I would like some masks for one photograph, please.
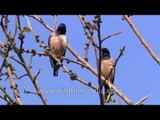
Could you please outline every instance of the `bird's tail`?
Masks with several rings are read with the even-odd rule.
[[[54,69],[53,74],[54,76],[58,76],[58,70],[56,69]]]
[[[60,67],[59,65],[55,65],[54,67],[53,74],[54,76],[58,76],[58,71]]]
[[[53,69],[53,74],[54,76],[58,76],[58,69],[55,65],[54,71]]]

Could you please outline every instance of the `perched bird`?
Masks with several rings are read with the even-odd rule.
[[[107,81],[108,80],[113,84],[114,83],[115,73],[114,65],[114,61],[111,57],[109,50],[106,48],[102,48],[102,52],[101,65],[101,73],[104,77]],[[108,98],[109,93],[112,97],[112,93],[110,94],[109,92],[114,92],[112,91],[111,90],[109,86],[105,84],[104,86],[105,90],[105,100],[107,100]],[[110,100],[110,98],[108,99]]]
[[[62,64],[63,60],[64,59],[60,59],[64,56],[65,56],[67,43],[66,28],[65,24],[63,23],[61,23],[58,27],[56,31],[51,33],[51,35],[49,37],[48,44],[51,49],[52,51],[53,49],[53,53],[55,57],[59,59]],[[56,60],[55,60],[50,57],[50,60],[51,66],[53,69],[53,74],[54,76],[58,76],[58,71],[60,67],[60,65],[58,65]]]

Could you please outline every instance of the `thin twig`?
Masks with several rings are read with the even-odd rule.
[[[32,68],[32,60],[34,56],[33,53],[30,58],[29,67],[30,68]]]
[[[33,84],[36,89],[36,90],[39,95],[39,96],[44,104],[45,105],[47,105],[46,99],[45,98],[41,92],[40,91],[40,87],[39,87],[37,79],[35,79],[30,71],[29,67],[27,66],[22,55],[17,53],[18,56],[20,60],[23,64],[23,66],[27,73]]]
[[[20,79],[26,76],[28,76],[28,74],[23,74],[25,75],[21,75],[20,77],[12,78],[15,79]]]
[[[88,39],[90,39],[92,41],[92,45],[94,46],[94,49],[95,49],[95,53],[97,57],[96,58],[98,58],[98,52],[96,51],[97,49],[96,48],[98,48],[98,45],[96,44],[94,37],[93,37],[93,28],[91,26],[88,26],[88,24],[91,24],[87,21],[87,19],[82,15],[77,16],[78,16],[81,23],[85,33],[85,35],[87,36]],[[86,29],[86,26],[89,27],[89,34],[88,33]],[[85,25],[83,25],[83,20]],[[90,35],[89,35],[90,34]]]
[[[108,39],[112,37],[113,36],[115,36],[121,34],[123,32],[118,32],[113,34],[112,34],[106,37],[101,40],[103,42]]]
[[[28,15],[28,16],[33,18],[39,22],[46,28],[51,31],[54,32],[54,29],[53,29],[44,22],[41,18],[36,15]]]
[[[15,102],[9,95],[6,90],[6,89],[1,86],[0,85],[0,89],[4,94],[4,98],[2,95],[2,99],[6,101],[7,103],[11,104],[15,104]]]
[[[153,93],[150,94],[144,97],[135,104],[135,105],[139,105],[151,96]]]
[[[22,31],[21,26],[20,20],[20,16],[19,15],[15,16],[17,17],[17,26],[20,32]]]
[[[56,29],[57,17],[58,16],[54,15],[54,20],[53,29]]]
[[[0,68],[0,74],[2,72],[4,65],[6,61],[6,59],[4,59]]]
[[[91,41],[88,39],[85,45],[87,46],[83,49],[85,49],[85,54],[84,58],[88,63],[88,56],[89,46]]]
[[[35,81],[40,73],[41,69],[40,68],[34,77],[34,79]]]
[[[5,96],[1,96],[0,94],[0,98],[7,102],[7,104],[12,105],[13,103],[8,100]]]
[[[30,50],[26,49],[28,50],[23,49],[22,52],[26,52],[25,53],[39,56],[48,56],[43,52],[38,52],[33,50],[35,49]],[[20,51],[20,49],[16,48],[17,51]],[[34,51],[34,52],[33,53],[33,51]]]
[[[5,27],[4,23],[3,22],[4,16],[2,16],[1,19],[0,24],[2,28],[2,29],[6,36],[8,40],[13,40],[13,37],[10,35]],[[7,43],[7,42],[6,41],[6,43]]]
[[[11,71],[9,66],[7,67],[7,71],[9,78],[9,79],[11,83],[14,95],[14,97],[16,100],[17,104],[22,105],[23,105],[23,104],[20,99],[20,98],[17,87],[15,83],[13,78],[12,77]]]
[[[78,61],[75,61],[65,57],[63,57],[63,60],[66,60],[67,63],[71,63],[70,62],[74,63],[78,65],[80,65],[84,67],[85,67],[84,64]]]
[[[8,48],[6,53],[5,53],[3,62],[0,69],[0,73],[1,73],[4,66],[7,60],[9,55],[8,54],[10,50],[10,45],[8,45]],[[4,18],[2,16],[1,21],[0,23],[3,30],[6,35],[7,39],[12,39],[12,37],[11,37],[6,29],[5,24],[4,26],[3,20]],[[6,43],[7,45],[7,42]]]
[[[116,59],[115,61],[114,68],[115,68],[119,60],[123,54],[125,49],[125,45],[124,47],[120,49],[120,51],[119,55]]]
[[[44,104],[47,105],[46,99],[45,98],[41,92],[40,93],[40,88],[36,79],[35,81],[34,78],[30,71],[28,66],[26,64],[21,52],[20,52],[16,50],[15,51],[19,58],[21,63],[22,63],[24,64],[20,64],[23,66],[27,73],[33,84],[36,89],[38,94],[39,94],[39,96]],[[6,36],[9,40],[13,40],[13,38],[8,32],[5,28],[2,21],[3,21],[3,18],[1,18],[1,22],[0,23],[3,30]],[[10,73],[9,77],[11,75]]]
[[[102,47],[101,35],[100,26],[101,19],[100,15],[98,15],[94,18],[97,19],[98,19],[97,22],[98,28],[97,33],[98,31],[98,35],[99,49],[99,57],[98,70],[98,81],[100,92],[99,91],[100,103],[102,105],[104,105],[104,100],[102,88],[103,88],[101,78],[101,61],[102,55],[101,51]]]
[[[23,33],[23,31],[21,27],[20,18],[21,17],[17,16],[17,26],[20,32],[19,37],[18,37],[20,41],[20,47],[19,52],[21,53],[23,51],[24,37],[25,37]]]
[[[10,58],[19,64],[21,64],[23,67],[24,63],[23,63],[12,56],[9,56]]]
[[[146,41],[139,32],[133,23],[130,17],[127,16],[129,15],[123,15],[124,18],[128,23],[132,29],[133,31],[139,39],[142,44],[146,49],[155,61],[160,65],[160,58],[155,54],[151,48],[147,43]]]
[[[39,94],[38,93],[27,90],[24,88],[24,93],[29,94],[34,94],[39,96]]]
[[[16,15],[15,20],[15,29],[13,37],[15,39],[17,33],[18,27],[18,19]]]
[[[96,61],[97,69],[98,71],[98,62],[99,64],[98,59],[99,59],[98,56],[98,50],[97,49],[99,48],[95,41],[94,37],[93,36],[93,29],[90,24],[87,20],[83,15],[80,15],[78,16],[83,28],[85,32],[85,36],[86,35],[88,39],[92,41],[92,44],[94,48],[94,50]],[[87,27],[89,30],[89,34],[91,35],[88,35],[88,33],[86,29]],[[83,24],[84,21],[84,26]]]
[[[88,86],[97,91],[98,91],[98,88],[97,87],[92,85],[91,82],[87,82],[79,78],[77,78],[77,81],[81,82],[83,84]]]
[[[98,88],[94,86],[89,82],[87,82],[83,80],[77,76],[74,80],[75,80],[93,89],[97,91],[98,91]],[[70,75],[71,75],[71,73],[69,69],[63,65],[62,66],[63,70]],[[57,58],[56,61],[60,64],[61,63]],[[53,56],[52,55],[52,57],[53,57]]]

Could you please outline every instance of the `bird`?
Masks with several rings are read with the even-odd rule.
[[[109,52],[108,48],[102,48],[101,64],[101,71],[102,77],[103,75],[105,79],[108,80],[113,84],[114,84],[115,74],[115,69],[114,64],[115,64],[113,59],[110,54],[110,50]],[[104,84],[105,92],[105,98],[104,96],[105,101],[109,102],[111,100],[111,96],[114,94],[110,92],[113,92],[107,84]],[[108,99],[108,97],[110,93],[110,97]]]
[[[59,59],[62,64],[63,60],[62,57],[65,56],[66,52],[67,42],[66,29],[66,25],[64,23],[60,23],[57,29],[55,30],[57,31],[52,32],[48,39],[48,43],[49,49],[50,47],[52,51],[53,50],[52,54],[58,59]],[[60,65],[58,65],[56,60],[51,57],[50,58],[50,62],[51,66],[53,69],[53,76],[58,76],[58,71],[60,67]]]

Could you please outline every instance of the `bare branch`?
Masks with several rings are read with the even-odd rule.
[[[23,63],[12,56],[9,56],[10,58],[19,64],[21,64],[23,67],[24,63]]]
[[[35,81],[40,73],[41,69],[39,69],[34,78]]]
[[[77,76],[76,77],[75,73],[71,73],[73,72],[71,71],[66,67],[63,65],[62,66],[63,70],[70,75],[71,78],[73,74],[74,75],[74,79],[72,79],[82,83],[83,84],[97,91],[98,91],[98,88],[92,85],[91,82],[87,82],[83,80]],[[60,61],[57,59],[56,61],[60,64]]]
[[[97,87],[92,85],[91,82],[87,82],[79,78],[77,78],[77,81],[81,82],[83,84],[88,86],[97,91],[98,91],[98,88]]]
[[[5,96],[1,96],[0,94],[0,98],[7,102],[10,106],[11,105],[14,104],[8,100]]]
[[[26,64],[24,59],[22,55],[22,52],[20,52],[17,50],[15,50],[15,51],[19,58],[21,63],[23,63],[21,65],[23,66],[32,82],[37,91],[37,92],[39,95],[39,96],[44,104],[47,105],[46,99],[45,99],[43,95],[40,91],[40,88],[36,79],[35,81],[34,78],[30,71],[28,66]],[[3,18],[2,16],[1,21],[0,23],[3,30],[7,38],[12,42],[13,41],[14,43],[14,39],[13,38],[8,32],[5,28],[3,24]],[[9,68],[8,70],[8,74],[11,80],[12,79],[13,79],[11,75],[13,75],[9,72]],[[20,103],[21,102],[17,100],[19,100],[17,95],[15,95],[17,101]],[[13,85],[12,86],[15,88]],[[16,94],[15,90],[14,91]],[[18,62],[17,60],[16,62]]]
[[[96,15],[95,17],[95,21],[97,21],[98,31],[97,29],[98,34],[99,48],[99,56],[98,71],[98,81],[100,92],[99,93],[100,101],[101,105],[104,105],[104,98],[102,88],[103,88],[102,84],[101,75],[101,61],[102,55],[101,51],[102,47],[101,34],[100,27],[101,19],[100,15]]]
[[[88,39],[85,45],[87,46],[83,49],[85,49],[85,54],[84,58],[88,63],[88,56],[89,46],[91,41]]]
[[[143,37],[141,35],[135,26],[130,18],[130,17],[127,16],[129,15],[123,15],[124,18],[128,23],[132,29],[133,31],[139,39],[142,44],[147,50],[154,60],[160,65],[160,58],[155,54],[151,48],[147,43]]]
[[[112,34],[102,39],[101,42],[103,42],[108,39],[112,37],[113,36],[115,36],[121,34],[123,32],[118,32],[113,34]]]
[[[4,96],[0,96],[3,100],[5,100],[8,104],[12,104],[11,105],[16,103],[9,95],[4,87],[0,86],[0,90],[4,93]]]
[[[32,54],[30,58],[29,67],[30,68],[32,68],[32,60],[34,55]]]
[[[20,99],[19,93],[17,87],[17,85],[15,83],[13,78],[12,77],[11,71],[9,66],[7,67],[7,71],[9,78],[9,79],[11,83],[14,95],[14,96],[16,100],[17,104],[22,105],[23,105],[23,104]]]
[[[54,15],[54,20],[53,29],[56,29],[57,17],[58,16]]]
[[[0,74],[2,72],[4,65],[6,61],[6,59],[4,59],[0,68]]]
[[[93,29],[90,24],[87,20],[83,15],[80,15],[78,16],[81,23],[85,32],[85,36],[86,35],[88,39],[92,41],[92,45],[93,45],[96,59],[97,68],[98,70],[98,53],[97,48],[99,48],[95,41],[94,37],[93,36]],[[88,35],[86,28],[90,29],[89,30],[89,34],[91,35]],[[84,22],[85,25],[83,25],[83,20]]]
[[[13,37],[15,39],[17,33],[18,27],[18,17],[16,15],[15,20],[15,29]]]
[[[46,28],[52,32],[54,32],[54,29],[53,29],[44,22],[41,18],[36,15],[28,15],[28,16],[33,18],[39,22]]]
[[[74,63],[78,65],[82,65],[80,66],[84,67],[86,66],[82,63],[81,62],[72,60],[65,57],[63,57],[63,60],[66,60],[67,63],[71,63],[70,62]]]
[[[3,22],[4,16],[2,16],[1,19],[0,24],[2,28],[2,29],[6,36],[8,40],[10,40],[12,42],[14,40],[12,36],[10,35],[5,26]]]
[[[38,93],[27,90],[24,88],[24,93],[29,94],[34,94],[39,96],[39,94]]]
[[[28,76],[28,74],[23,74],[25,75],[21,75],[20,77],[12,78],[15,79],[20,79],[26,76]]]
[[[27,73],[33,84],[36,89],[36,90],[39,95],[39,96],[44,104],[45,105],[47,105],[46,99],[45,98],[41,92],[40,91],[40,87],[39,87],[37,79],[34,78],[36,77],[33,77],[32,73],[31,73],[29,68],[25,63],[24,59],[22,55],[17,53],[18,56],[20,60],[23,64],[23,66]]]
[[[144,97],[135,104],[135,105],[139,105],[151,96],[153,93],[150,94]]]
[[[26,49],[28,50],[22,49],[22,52],[29,54],[31,54],[35,56],[35,55],[40,56],[48,56],[43,52],[38,52],[34,49],[30,50]],[[20,51],[20,49],[16,48],[17,51]]]
[[[116,58],[114,66],[115,68],[119,60],[123,54],[123,53],[125,49],[125,45],[124,47],[120,49],[120,53],[118,57]]]

